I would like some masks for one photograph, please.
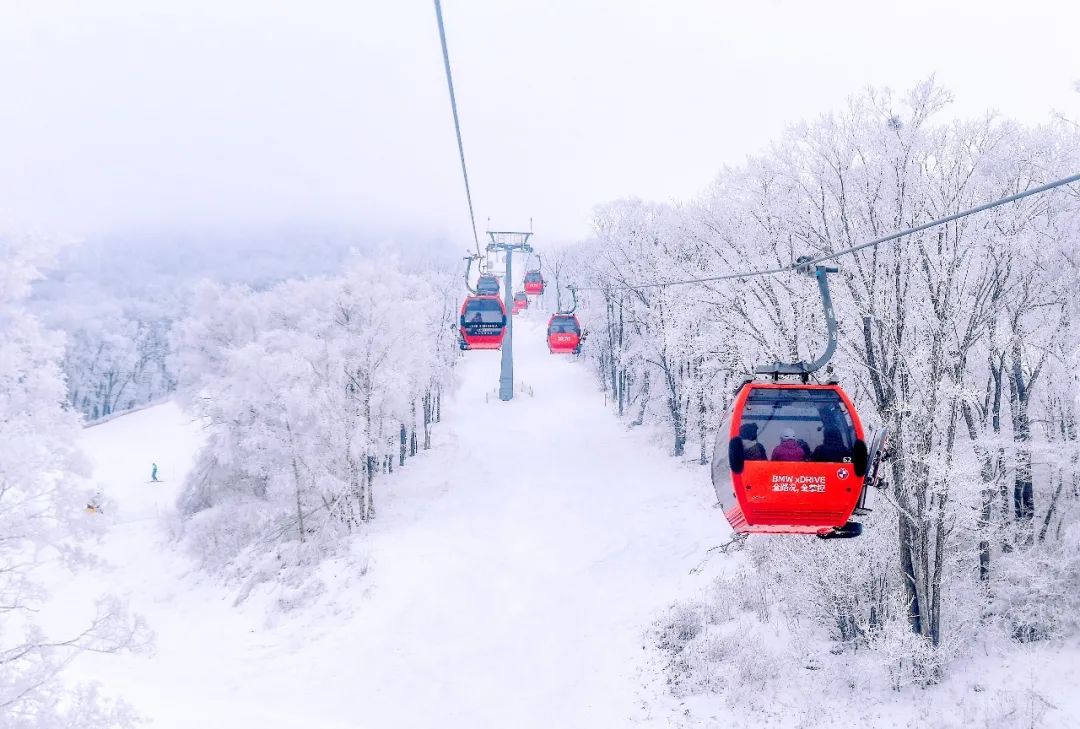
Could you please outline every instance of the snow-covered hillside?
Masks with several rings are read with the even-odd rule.
[[[446,410],[434,449],[393,477],[379,496],[379,517],[355,544],[352,556],[327,563],[320,574],[326,589],[295,612],[282,609],[295,595],[266,589],[234,607],[236,594],[197,576],[169,536],[176,521],[171,503],[199,445],[199,428],[168,403],[85,430],[82,445],[92,456],[114,526],[99,548],[109,566],[68,583],[54,603],[81,604],[97,591],[126,593],[157,635],[154,655],[83,655],[72,668],[72,678],[94,678],[162,727],[584,727],[619,726],[650,717],[642,692],[643,634],[709,547],[723,540],[727,531],[697,468],[680,468],[639,433],[629,433],[609,414],[586,366],[547,353],[539,313],[520,318],[515,335],[516,377],[527,389],[508,405],[496,398],[499,352],[468,352],[460,369],[462,384]],[[148,484],[151,462],[157,462],[165,483]]]
[[[468,352],[460,366],[461,385],[448,404],[433,449],[381,483],[378,514],[343,556],[328,559],[303,588],[264,583],[247,596],[243,584],[224,585],[201,571],[175,538],[180,524],[173,504],[201,440],[201,429],[170,402],[85,429],[80,439],[102,488],[105,506],[106,536],[94,548],[104,564],[57,583],[43,623],[67,634],[87,622],[96,595],[122,594],[157,635],[152,653],[81,655],[66,673],[70,681],[98,681],[107,694],[123,697],[157,727],[330,727],[693,727],[826,726],[850,716],[871,727],[1025,726],[1070,727],[1080,711],[1069,688],[1077,680],[1076,645],[1006,647],[990,642],[984,656],[958,666],[947,682],[927,690],[892,691],[871,678],[868,653],[852,665],[850,686],[820,685],[824,672],[805,670],[827,646],[791,645],[780,613],[769,617],[771,597],[750,574],[745,556],[708,552],[731,536],[713,501],[704,469],[669,458],[645,430],[628,431],[610,414],[585,363],[547,354],[538,314],[520,317],[514,342],[520,394],[511,404],[496,399],[499,352]],[[668,680],[703,681],[724,691],[669,691]],[[762,670],[791,689],[782,697],[753,682]],[[150,463],[157,462],[163,482],[149,483]],[[724,651],[744,643],[760,649],[728,655]],[[717,617],[723,605],[735,606],[725,624]]]

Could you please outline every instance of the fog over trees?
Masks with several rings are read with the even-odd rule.
[[[173,324],[184,315],[200,280],[207,279],[225,283],[243,283],[258,291],[288,279],[339,272],[352,251],[371,256],[392,255],[408,270],[443,269],[455,258],[439,240],[418,237],[405,244],[339,230],[300,227],[257,234],[210,230],[186,235],[130,234],[70,242],[58,251],[57,259],[34,288],[29,305],[48,327],[66,332],[63,366],[70,404],[91,422],[161,399],[176,390],[176,374],[169,369],[170,335]]]

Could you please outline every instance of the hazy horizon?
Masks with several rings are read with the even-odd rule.
[[[197,235],[252,236],[264,231],[307,229],[345,231],[371,238],[444,241],[454,252],[472,246],[432,3],[389,5],[322,0],[296,7],[270,6],[249,0],[137,3],[132,0],[25,2],[0,0],[0,76],[7,91],[0,104],[0,230],[31,230],[92,239]],[[533,219],[538,245],[586,238],[592,206],[624,195],[663,200],[694,196],[726,165],[736,165],[778,138],[785,126],[833,110],[866,85],[904,90],[932,74],[955,94],[954,114],[969,116],[991,109],[1028,123],[1049,119],[1054,111],[1080,119],[1079,63],[1073,36],[1080,10],[1065,2],[1002,3],[982,3],[974,16],[966,3],[915,2],[876,10],[872,22],[858,2],[774,3],[732,8],[709,2],[627,3],[609,1],[514,3],[446,1],[444,12],[479,228],[520,228]]]

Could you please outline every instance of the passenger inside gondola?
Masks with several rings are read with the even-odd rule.
[[[471,324],[505,324],[504,312],[498,300],[493,298],[476,298],[468,301],[462,321]]]
[[[773,450],[771,457],[771,461],[805,461],[809,460],[810,454],[808,445],[797,437],[793,429],[788,428],[783,431],[780,442]]]
[[[739,427],[739,432],[743,447],[744,460],[767,460],[767,456],[765,448],[762,444],[757,441],[758,433],[758,427],[756,423],[744,423]]]
[[[833,427],[825,426],[823,443],[815,448],[811,460],[818,462],[826,462],[839,463],[851,460],[852,450],[845,445],[843,437],[837,429]]]
[[[770,460],[783,461],[848,462],[851,458],[855,437],[852,423],[845,406],[833,392],[825,390],[760,389],[751,393],[747,401],[740,426],[740,436],[744,425],[752,424],[757,426],[756,438],[770,456]]]

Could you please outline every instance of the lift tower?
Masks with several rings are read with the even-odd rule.
[[[515,251],[530,253],[534,249],[527,243],[533,232],[486,231],[491,241],[487,247],[487,252],[503,251],[505,259],[504,303],[508,309],[513,300],[512,281],[512,256]],[[509,401],[514,397],[513,352],[513,315],[508,316],[506,331],[501,349],[500,400]]]

